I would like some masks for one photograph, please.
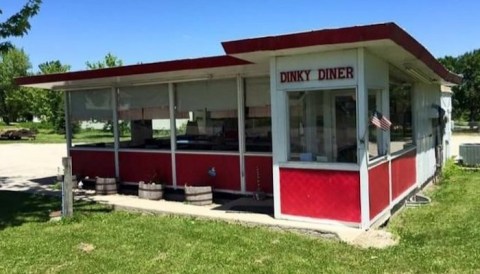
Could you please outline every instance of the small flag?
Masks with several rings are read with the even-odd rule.
[[[378,128],[379,128],[385,131],[389,130],[389,129],[391,125],[392,124],[390,120],[384,116],[379,112],[378,111],[374,111],[370,121],[371,123],[372,124]]]

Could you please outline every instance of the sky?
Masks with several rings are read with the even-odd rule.
[[[86,69],[86,61],[93,62],[102,60],[107,53],[111,53],[121,59],[124,65],[220,55],[225,54],[220,42],[225,41],[305,31],[389,22],[395,22],[421,43],[436,57],[455,56],[480,48],[480,0],[388,0],[378,1],[344,0],[330,1],[318,0],[314,1],[292,0],[208,0],[43,0],[40,12],[31,21],[32,28],[26,36],[9,40],[28,54],[34,72],[38,71],[38,65],[48,61],[58,60],[71,66],[72,71]],[[7,0],[0,4],[3,13],[0,17],[0,22],[20,9],[26,0]]]

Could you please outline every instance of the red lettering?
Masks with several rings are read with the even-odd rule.
[[[290,73],[289,71],[290,79],[291,81],[289,82],[297,82],[298,80],[297,75],[295,71],[291,71]]]
[[[281,72],[280,75],[281,83],[287,82],[287,73],[285,72]]]
[[[325,78],[325,69],[318,69],[318,80],[324,80]]]
[[[338,78],[341,79],[345,79],[345,72],[346,68],[345,67],[342,67],[338,68]]]
[[[310,74],[311,70],[296,70],[298,71],[294,71],[280,72],[280,81],[281,83],[290,82],[298,82],[309,81],[310,79]]]
[[[345,67],[321,68],[317,70],[318,74],[318,81],[324,80],[347,79],[354,79],[354,68],[350,66]],[[310,76],[311,70],[297,70],[293,71],[280,72],[280,83],[299,82],[309,81],[311,80]]]
[[[303,76],[303,71],[295,71],[295,72],[297,76],[298,81],[301,82],[299,81],[304,81]]]
[[[310,76],[309,78],[311,70],[306,70],[304,71],[306,76],[306,81],[310,81]]]
[[[351,79],[355,78],[354,77],[353,74],[353,67],[346,67],[346,78]]]
[[[337,68],[331,68],[329,69],[328,70],[327,79],[337,79]]]

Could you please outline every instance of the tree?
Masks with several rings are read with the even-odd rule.
[[[29,62],[28,57],[23,50],[20,50],[13,48],[5,52],[0,52],[0,115],[3,119],[3,120],[7,125],[21,117],[32,116],[33,102],[33,89],[29,88],[18,87],[14,81],[15,77],[27,76],[27,71],[31,66]]]
[[[87,68],[92,70],[95,69],[109,68],[112,67],[122,66],[123,64],[122,60],[115,56],[110,53],[108,53],[104,58],[104,60],[93,63],[91,63],[87,61],[86,64]],[[105,131],[109,131],[113,132],[113,121],[107,121],[104,125],[103,130]],[[125,126],[122,122],[119,126],[121,129],[126,127]],[[121,132],[123,131],[122,129]]]
[[[94,70],[92,69],[97,69],[108,68],[113,67],[122,66],[123,64],[122,60],[115,56],[110,53],[108,53],[104,58],[104,59],[105,60],[92,63],[91,63],[87,61],[86,63],[87,69]]]
[[[63,92],[51,90],[36,90],[35,102],[35,113],[53,126],[56,132],[61,134],[65,132],[64,105],[64,99]],[[61,73],[67,72],[71,69],[69,65],[64,65],[58,60],[52,61],[43,63],[39,65],[40,74],[44,74]]]
[[[13,48],[13,45],[8,41],[2,41],[5,39],[12,37],[20,37],[28,33],[31,26],[28,20],[32,17],[38,13],[42,0],[28,0],[27,2],[20,11],[13,15],[3,22],[0,22],[0,52],[5,52],[9,49]],[[0,16],[3,12],[0,8]]]
[[[470,121],[475,121],[480,119],[480,48],[466,53],[457,57],[447,56],[438,60],[448,69],[463,76],[463,80],[461,84],[452,88],[453,92],[452,102],[453,106],[453,116],[457,119],[465,117]]]

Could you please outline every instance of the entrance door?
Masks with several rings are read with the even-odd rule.
[[[333,105],[335,108],[332,113],[334,113],[333,118],[333,129],[334,133],[333,138],[333,154],[336,162],[357,163],[357,139],[356,120],[357,116],[355,95],[354,91],[340,93],[333,96]]]

